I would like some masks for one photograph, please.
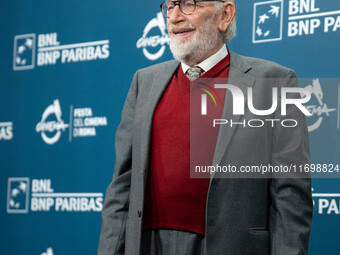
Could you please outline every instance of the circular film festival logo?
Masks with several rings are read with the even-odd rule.
[[[166,26],[163,15],[160,11],[158,14],[157,12],[157,17],[152,19],[146,26],[143,32],[143,36],[138,40],[136,44],[137,48],[141,48],[143,49],[143,53],[147,59],[152,60],[156,60],[163,56],[164,53],[166,48],[166,44],[169,44],[169,37],[167,33],[166,32]],[[161,34],[150,36],[149,35],[154,28],[158,28]],[[149,51],[150,49],[151,48],[159,48],[157,52],[154,53]]]
[[[42,115],[41,121],[36,125],[36,132],[41,133],[41,136],[45,143],[51,145],[57,142],[60,138],[62,131],[65,131],[69,126],[69,124],[65,124],[63,120],[61,119],[62,113],[59,101],[57,98],[52,104],[48,106]],[[55,116],[55,120],[48,120],[50,116]],[[52,136],[48,136],[47,133],[54,133],[54,135]]]

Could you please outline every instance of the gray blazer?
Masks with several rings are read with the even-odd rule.
[[[307,255],[308,246],[313,210],[310,178],[241,179],[219,178],[218,174],[211,175],[206,206],[206,238],[208,255],[226,254],[231,255]],[[158,102],[179,65],[178,61],[173,60],[142,69],[135,73],[122,113],[122,118],[116,134],[115,146],[116,150],[116,161],[112,183],[108,186],[102,213],[102,227],[98,251],[99,255],[115,255],[119,254],[140,255],[143,212],[144,192],[148,169],[148,160],[153,114]],[[298,119],[299,125],[291,130],[277,125],[273,128],[238,128],[227,126],[220,127],[213,164],[228,165],[228,164],[239,165],[269,164],[276,165],[292,163],[297,165],[309,163],[309,142],[305,118],[300,111],[288,108],[286,119]],[[246,95],[247,87],[253,87],[254,95],[266,110],[271,107],[271,84],[262,78],[281,78],[276,86],[297,86],[295,73],[289,69],[268,61],[240,56],[229,50],[231,62],[228,83],[238,85]],[[242,116],[233,116],[231,94],[227,90],[222,118],[241,122]],[[251,116],[246,107],[245,116]]]

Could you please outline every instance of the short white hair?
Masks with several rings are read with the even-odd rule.
[[[235,15],[232,20],[227,29],[224,33],[224,40],[225,42],[229,42],[235,37],[236,33],[236,12]],[[215,12],[216,14],[222,12],[224,5],[224,3],[229,2],[233,3],[235,5],[235,9],[236,7],[235,0],[227,0],[224,2],[215,2]]]

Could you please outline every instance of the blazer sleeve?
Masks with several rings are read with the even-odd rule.
[[[118,127],[115,138],[115,143],[116,161],[114,169],[113,179],[107,188],[105,200],[102,211],[102,225],[98,249],[98,255],[124,255],[126,221],[128,212],[130,191],[132,156],[132,131],[135,113],[135,108],[138,90],[137,88],[138,72],[135,73],[135,74],[125,102],[121,116],[121,121]]]
[[[308,250],[309,238],[312,224],[313,204],[311,190],[311,176],[306,174],[297,176],[292,172],[287,178],[273,178],[271,183],[270,192],[272,203],[270,210],[270,233],[271,255],[308,255]],[[277,165],[296,166],[310,163],[310,156],[308,130],[304,114],[293,105],[287,105],[287,115],[282,117],[279,110],[276,117],[278,119],[294,119],[298,121],[297,127],[293,128],[287,128],[277,125],[274,129],[272,146],[273,150],[272,159],[272,164]],[[282,80],[282,87],[297,87],[298,85],[296,74],[292,70],[288,70]]]

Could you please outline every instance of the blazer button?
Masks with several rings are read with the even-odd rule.
[[[137,212],[138,217],[141,217],[142,213],[139,209]]]

